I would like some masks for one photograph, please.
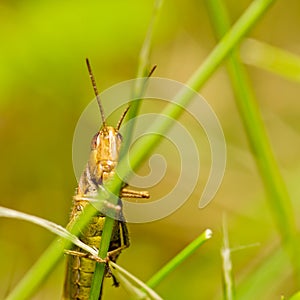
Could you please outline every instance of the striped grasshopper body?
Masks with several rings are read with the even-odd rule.
[[[118,161],[122,138],[119,132],[119,128],[129,107],[124,111],[116,128],[106,125],[103,111],[93,75],[87,59],[87,64],[90,76],[99,106],[103,122],[102,127],[98,133],[92,138],[90,157],[85,169],[79,181],[77,192],[73,199],[73,206],[70,221],[68,226],[72,226],[75,220],[89,201],[89,199],[93,200],[104,183],[113,177]],[[92,279],[96,264],[95,260],[91,259],[85,251],[75,245],[71,250],[65,251],[68,255],[67,260],[67,267],[64,288],[63,300],[87,300],[89,297]],[[129,246],[129,240],[127,227],[121,209],[118,216],[114,223],[109,249],[108,259],[115,262],[119,255],[121,250]],[[84,229],[79,238],[88,245],[94,248],[99,248],[105,219],[105,215],[100,212],[94,216],[86,228]],[[145,191],[134,191],[123,188],[120,193],[118,208],[122,207],[121,197],[130,198],[149,198],[149,193]]]

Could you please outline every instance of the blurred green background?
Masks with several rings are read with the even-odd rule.
[[[137,70],[139,53],[152,13],[153,1],[20,1],[0,2],[0,128],[1,196],[0,205],[42,217],[62,225],[67,225],[74,190],[77,185],[72,166],[72,137],[78,118],[93,96],[84,60],[90,58],[99,88],[103,90],[118,82],[134,78]],[[228,150],[227,170],[220,190],[210,205],[200,211],[197,205],[207,177],[210,165],[208,144],[197,126],[185,116],[181,118],[196,139],[201,157],[201,175],[198,184],[189,200],[175,213],[162,220],[146,224],[130,224],[131,247],[120,256],[119,263],[142,280],[146,280],[179,251],[206,228],[213,229],[214,237],[187,260],[155,289],[166,299],[220,299],[222,291],[222,265],[220,255],[222,243],[222,217],[226,213],[231,247],[259,244],[233,253],[234,276],[237,284],[249,277],[280,243],[266,200],[264,190],[237,111],[225,69],[221,68],[209,81],[201,92],[217,114],[225,134]],[[204,1],[174,1],[164,2],[154,33],[151,63],[159,65],[154,75],[185,82],[213,48],[216,43]],[[258,100],[272,145],[293,202],[295,214],[299,215],[300,177],[299,106],[300,85],[248,65],[247,70]],[[21,221],[0,218],[0,299],[4,298],[52,241],[55,237],[45,230]],[[251,32],[250,36],[300,55],[299,17],[300,2],[296,0],[282,1],[277,2]],[[297,288],[287,257],[282,272],[275,276],[271,286],[265,286],[257,299],[279,299],[280,295],[291,295]],[[64,266],[63,260],[32,299],[59,299],[63,286]],[[165,179],[149,191],[153,199],[169,191],[180,166],[176,159],[170,159]],[[236,20],[252,1],[227,1],[232,20]],[[106,280],[104,299],[129,299],[123,289],[110,288],[111,280]],[[168,142],[158,147],[161,153],[170,153]],[[148,101],[144,111],[156,111],[158,107]]]

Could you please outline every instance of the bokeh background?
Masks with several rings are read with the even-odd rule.
[[[38,1],[15,1],[0,2],[0,30],[1,34],[0,61],[0,186],[1,192],[0,205],[42,217],[62,225],[67,225],[73,193],[77,184],[72,167],[72,139],[76,124],[82,112],[92,99],[93,94],[84,59],[90,57],[100,91],[114,84],[135,77],[138,64],[138,56],[152,13],[153,1]],[[257,245],[233,253],[233,270],[237,284],[252,273],[280,243],[278,234],[272,218],[263,187],[238,114],[225,68],[221,67],[207,83],[201,92],[215,111],[223,127],[228,149],[227,169],[221,188],[210,205],[201,210],[197,205],[208,175],[210,164],[208,144],[200,128],[185,114],[180,120],[188,126],[198,145],[201,158],[201,172],[198,184],[186,204],[173,214],[162,220],[146,224],[130,224],[131,247],[120,256],[119,263],[142,280],[146,280],[179,251],[208,227],[214,231],[213,238],[188,259],[156,288],[164,299],[220,299],[222,292],[222,265],[220,254],[222,243],[222,218],[226,215],[231,247]],[[185,82],[213,48],[216,43],[204,1],[174,1],[164,2],[154,33],[151,63],[159,65],[154,75]],[[300,123],[299,84],[269,73],[258,68],[245,66],[256,93],[271,143],[293,202],[295,214],[299,215],[300,144],[299,139]],[[4,298],[54,239],[52,234],[34,225],[15,220],[0,219],[0,299]],[[299,17],[300,4],[297,0],[279,0],[248,35],[300,55]],[[273,286],[266,286],[263,294],[258,295],[258,299],[279,299],[280,295],[291,295],[297,288],[288,258],[280,276],[274,276]],[[154,200],[170,190],[180,169],[176,152],[170,150],[171,144],[165,141],[159,148],[160,153],[169,155],[168,169],[163,181],[149,190]],[[63,259],[32,299],[59,299],[62,292],[64,265]],[[227,1],[232,21],[236,20],[252,1]],[[106,280],[104,299],[129,299],[122,288],[110,288],[111,282]],[[146,101],[143,111],[159,112],[159,104]],[[147,173],[147,161],[140,174]],[[118,112],[111,122],[118,119]]]

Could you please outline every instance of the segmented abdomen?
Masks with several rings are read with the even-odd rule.
[[[67,260],[67,266],[63,300],[88,300],[90,293],[92,279],[96,264],[94,260],[81,256],[81,253],[85,254],[87,252],[76,246],[70,250],[78,252],[78,255],[68,255]],[[100,244],[105,217],[100,213],[91,219],[91,221],[80,236],[79,238],[86,244],[94,248],[98,248]],[[109,250],[110,251],[120,248],[124,244],[123,238],[124,230],[126,230],[126,224],[120,221],[116,220],[114,226],[111,240]],[[81,200],[74,200],[74,204],[71,222],[80,212],[87,203],[87,201]],[[110,259],[114,261],[118,258],[118,253],[110,258]],[[75,213],[76,208],[79,209]],[[99,298],[101,300],[101,292]]]

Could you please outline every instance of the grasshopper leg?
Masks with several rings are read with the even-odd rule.
[[[148,199],[150,196],[148,191],[138,191],[125,188],[123,188],[120,193],[120,197],[123,198],[133,198]]]

